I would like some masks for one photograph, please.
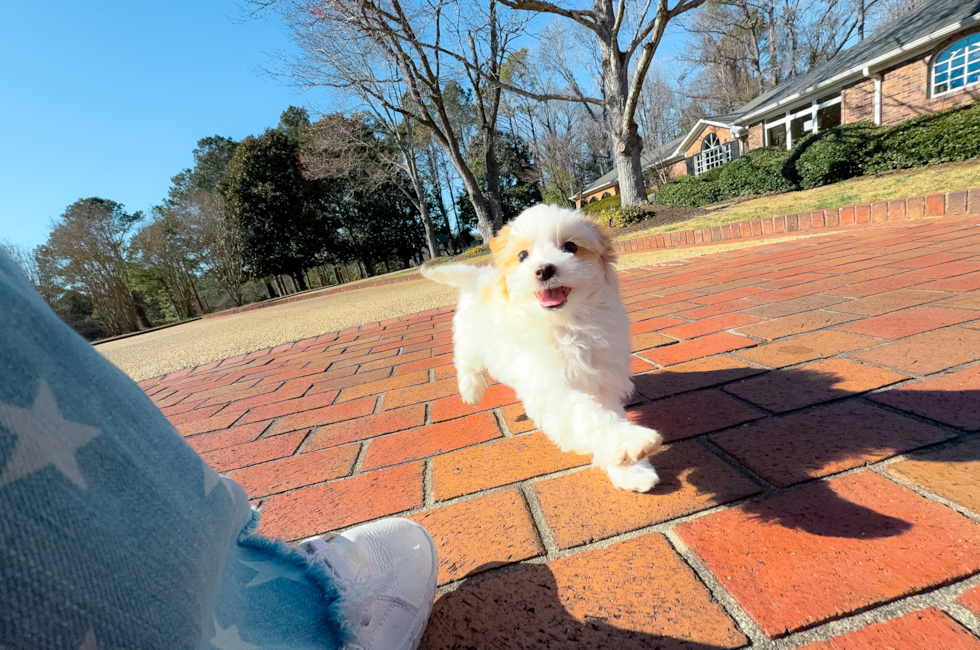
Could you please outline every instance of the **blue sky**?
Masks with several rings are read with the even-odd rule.
[[[45,241],[52,221],[77,199],[95,196],[120,202],[130,211],[147,210],[165,197],[173,175],[192,164],[192,151],[198,139],[217,134],[238,140],[277,124],[280,113],[290,104],[330,109],[323,94],[302,94],[261,72],[261,67],[272,65],[275,52],[296,52],[282,26],[262,20],[242,21],[241,5],[235,0],[177,0],[161,5],[118,0],[83,3],[0,1],[0,156],[0,239],[32,247]],[[667,55],[679,39],[667,37],[658,56]]]
[[[277,124],[280,112],[291,104],[304,105],[310,99],[259,72],[275,50],[291,50],[291,42],[280,27],[261,20],[241,23],[239,6],[232,0],[181,0],[160,4],[114,0],[86,3],[57,1],[53,2],[0,2],[0,129],[0,238],[31,247],[46,240],[50,221],[77,199],[96,195],[122,203],[130,210],[146,210],[165,196],[172,176],[192,163],[191,152],[199,138],[217,134],[239,139]]]

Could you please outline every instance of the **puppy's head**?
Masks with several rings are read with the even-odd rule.
[[[500,232],[490,243],[499,277],[497,286],[507,301],[523,303],[537,303],[544,311],[557,311],[584,300],[604,284],[615,287],[617,281],[613,265],[616,258],[612,242],[595,224],[584,219],[577,211],[546,205],[538,205],[525,211]]]

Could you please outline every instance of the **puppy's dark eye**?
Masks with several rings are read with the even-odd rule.
[[[563,244],[562,249],[565,252],[573,254],[577,252],[578,248],[574,242],[570,241]]]
[[[528,252],[526,251],[520,251],[517,256],[517,260],[522,263],[528,256]]]

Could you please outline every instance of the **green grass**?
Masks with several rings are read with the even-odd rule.
[[[980,159],[906,170],[891,171],[874,176],[859,177],[838,183],[809,190],[788,192],[735,201],[729,201],[705,207],[709,213],[688,221],[621,235],[615,239],[631,239],[680,230],[689,230],[816,210],[933,194],[980,187]]]

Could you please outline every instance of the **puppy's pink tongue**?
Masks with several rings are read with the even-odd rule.
[[[545,307],[552,307],[557,306],[563,303],[567,295],[567,291],[565,287],[561,287],[557,288],[550,288],[536,293],[537,296],[541,305]]]

